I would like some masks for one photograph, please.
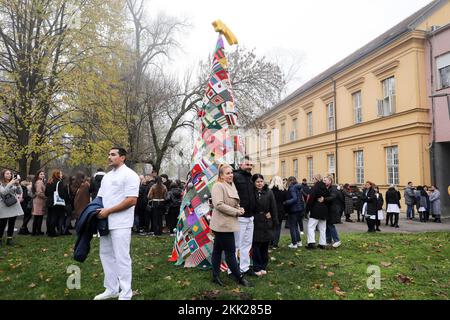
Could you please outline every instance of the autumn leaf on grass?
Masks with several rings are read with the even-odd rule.
[[[327,276],[330,277],[334,276],[336,274],[332,272],[327,272]]]
[[[41,251],[43,252],[47,252],[48,250],[48,248],[42,248]]]
[[[146,268],[144,269],[151,271],[154,269],[154,265],[149,265],[144,267]]]
[[[141,294],[141,293],[138,289],[133,291],[132,292],[132,296],[137,296]]]
[[[403,275],[399,274],[397,274],[395,278],[401,283],[406,284],[412,283],[413,282],[413,278]]]
[[[327,269],[327,266],[325,265],[320,265],[320,269]]]
[[[345,296],[345,292],[341,291],[341,290],[337,281],[333,281],[332,284],[333,288],[332,289],[335,293],[337,295],[341,297],[344,297]]]
[[[312,288],[319,289],[323,287],[323,284],[319,284],[317,283],[313,285]]]
[[[167,276],[163,279],[170,280],[172,279],[171,276]]]
[[[380,264],[384,267],[388,267],[392,265],[392,263],[390,262],[386,262],[382,261]]]
[[[31,288],[35,288],[36,286],[36,284],[35,283],[32,283],[27,287]]]
[[[290,267],[294,267],[295,265],[295,263],[291,261],[289,261],[288,264]]]
[[[240,287],[237,287],[237,288],[230,290],[233,292],[237,293],[241,293],[241,291]]]

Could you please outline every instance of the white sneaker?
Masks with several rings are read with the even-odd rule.
[[[298,247],[302,247],[302,242],[298,242],[297,245]]]
[[[259,271],[263,274],[261,275],[265,275],[268,273],[266,272],[268,271],[264,270]]]
[[[298,248],[297,244],[293,245],[295,244],[289,244],[288,247],[292,249],[297,249]]]
[[[301,230],[300,235],[304,235],[304,232],[302,231]]]
[[[105,300],[114,298],[118,298],[119,297],[119,293],[112,293],[106,290],[103,293],[99,294],[94,297],[94,300]]]
[[[341,243],[340,241],[336,242],[332,245],[335,249],[336,248],[340,247]]]
[[[258,271],[254,273],[259,277],[263,276],[265,274],[261,271]]]

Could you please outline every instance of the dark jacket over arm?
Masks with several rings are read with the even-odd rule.
[[[102,199],[97,197],[82,211],[76,225],[77,238],[74,250],[74,260],[81,262],[85,261],[89,253],[90,249],[90,243],[92,239],[93,235],[99,232],[101,236],[107,235],[109,233],[108,226],[108,219],[99,219],[97,216],[97,210],[103,208]]]

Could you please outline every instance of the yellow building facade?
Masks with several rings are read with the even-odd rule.
[[[255,172],[259,171],[267,178],[277,175],[284,177],[295,176],[299,179],[306,178],[310,183],[313,174],[334,173],[338,183],[362,184],[369,179],[385,190],[391,183],[403,187],[410,181],[417,185],[431,185],[429,148],[431,127],[428,102],[425,53],[426,35],[432,28],[450,23],[450,0],[433,2],[353,54],[310,81],[259,118],[260,134],[258,138],[247,136],[246,141],[246,151],[256,162]]]

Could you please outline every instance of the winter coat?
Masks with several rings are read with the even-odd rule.
[[[46,204],[45,185],[43,181],[41,180],[37,180],[35,184],[35,189],[36,191],[33,199],[32,214],[32,215],[41,216],[46,214],[47,210]]]
[[[22,210],[24,211],[25,215],[30,215],[31,213],[32,206],[31,189],[31,183],[24,181],[22,183],[21,181],[22,195],[22,199],[23,199],[21,203]]]
[[[321,203],[317,200],[321,197],[325,197],[323,198],[329,197],[329,192],[326,187],[325,183],[321,181],[315,183],[311,190],[310,196],[307,204],[306,211],[310,213],[310,217],[319,220],[326,220],[328,216],[328,205],[324,202]]]
[[[99,190],[101,186],[101,182],[104,176],[105,176],[105,172],[97,172],[92,180],[92,184],[91,182],[89,191],[91,194],[91,198],[94,199],[96,198]]]
[[[343,190],[342,193],[344,197],[345,213],[346,216],[353,214],[353,198],[354,194],[345,190]]]
[[[79,217],[81,213],[84,209],[90,202],[90,192],[89,194],[90,184],[86,181],[82,183],[78,189],[75,194],[74,201],[74,217],[77,218]]]
[[[380,210],[384,209],[383,208],[384,201],[383,197],[381,193],[376,193],[377,201],[377,211]]]
[[[397,204],[399,207],[400,209],[400,202],[401,196],[399,191],[398,191],[394,188],[389,188],[386,192],[385,196],[386,206],[386,211],[389,204]]]
[[[325,200],[324,201],[328,207],[327,225],[328,224],[336,224],[341,222],[340,216],[341,201],[339,198],[339,194],[340,192],[335,185],[330,186],[332,187],[327,188],[329,193],[329,195],[323,199]]]
[[[286,215],[284,203],[286,200],[288,195],[288,191],[284,190],[280,190],[276,187],[273,187],[272,191],[275,197],[276,202],[277,206],[277,214],[279,223],[281,224]]]
[[[240,206],[245,209],[245,214],[241,217],[251,217],[254,215],[256,206],[256,201],[254,184],[251,178],[253,177],[250,172],[240,169],[234,171],[233,181],[238,193],[240,200]]]
[[[311,188],[306,184],[303,183],[301,184],[302,188],[302,192],[304,203],[308,202],[307,201],[307,198],[311,191]]]
[[[2,219],[14,217],[22,215],[24,215],[24,213],[21,206],[19,201],[18,201],[14,204],[11,206],[6,206],[4,202],[2,197],[0,197],[0,219]],[[0,194],[3,196],[7,194],[12,194],[17,197],[18,196],[22,195],[22,187],[19,185],[9,185],[1,183],[0,184]]]
[[[173,187],[175,188],[170,189],[166,196],[166,200],[169,207],[170,208],[178,208],[182,205],[181,204],[183,198],[183,194],[182,196],[183,191],[182,189],[178,187]]]
[[[404,192],[404,196],[406,205],[414,205],[415,203],[415,194],[413,188],[408,186],[408,187],[405,188]]]
[[[363,203],[367,203],[367,215],[376,215],[378,210],[377,208],[378,204],[375,191],[372,187],[366,190],[363,190],[361,197],[361,199]]]
[[[139,193],[137,203],[135,209],[135,211],[145,211],[147,207],[148,201],[148,194],[150,189],[150,185],[147,181],[147,183],[143,184],[140,185],[139,189]]]
[[[217,181],[214,185],[211,191],[211,195],[213,206],[213,211],[210,222],[210,229],[217,232],[235,232],[240,230],[239,222],[238,222],[240,203],[239,195],[234,183],[230,184],[226,182],[221,182]]]
[[[47,183],[46,187],[45,188],[46,203],[47,208],[51,208],[54,207],[54,192],[56,191],[56,187],[58,184],[58,193],[61,198],[65,200],[66,204],[69,200],[69,195],[65,186],[62,180],[56,180],[51,183]]]
[[[271,242],[274,238],[274,230],[275,226],[279,223],[278,219],[277,206],[274,193],[266,186],[260,191],[256,190],[256,212],[254,218],[254,225],[253,242]],[[270,218],[265,217],[267,213],[270,213]]]
[[[80,262],[84,262],[90,250],[90,243],[93,237],[93,235],[99,232],[101,237],[109,234],[108,223],[108,219],[99,219],[97,216],[97,210],[102,209],[103,207],[102,198],[96,198],[89,204],[87,205],[81,213],[77,222],[76,227],[77,238],[74,250],[74,259]]]
[[[288,214],[297,214],[304,211],[305,207],[303,199],[302,190],[302,186],[298,184],[297,185],[291,184],[293,185],[289,186],[287,199],[285,202],[288,212]]]
[[[430,198],[430,200],[432,208],[432,213],[436,216],[440,216],[441,214],[440,195],[440,191],[436,189],[435,191],[431,193]]]
[[[429,210],[428,207],[428,199],[429,197],[425,190],[421,190],[420,192],[419,203],[419,208],[422,207],[427,211]]]

